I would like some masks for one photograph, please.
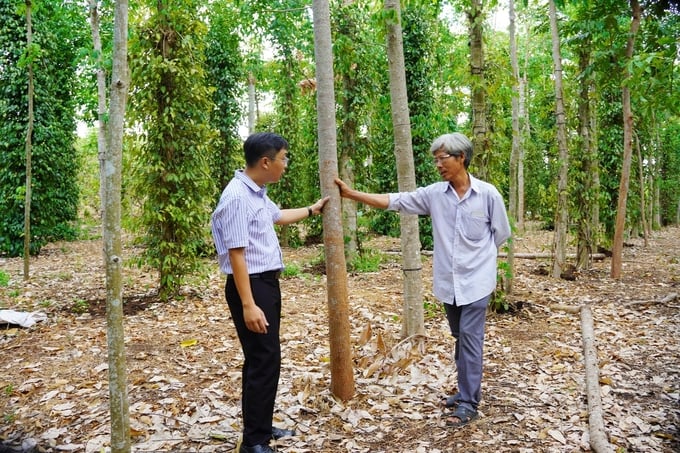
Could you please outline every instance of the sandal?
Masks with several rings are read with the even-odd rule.
[[[447,426],[455,428],[459,428],[465,426],[474,420],[478,417],[478,412],[467,408],[462,406],[458,406],[455,411],[447,418],[446,423]]]
[[[461,397],[460,393],[456,393],[456,394],[449,396],[448,396],[440,401],[439,406],[444,409],[456,409],[458,406],[460,402]]]

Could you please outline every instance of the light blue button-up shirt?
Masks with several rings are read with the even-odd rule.
[[[434,245],[433,272],[433,294],[441,302],[451,304],[455,301],[457,305],[468,305],[492,293],[496,287],[497,275],[497,250],[511,235],[510,225],[502,196],[494,186],[470,175],[471,186],[461,199],[447,181],[438,182],[411,192],[389,194],[389,202],[388,209],[410,214],[429,215],[432,221]]]
[[[211,217],[212,223],[212,233],[221,271],[226,274],[232,274],[233,270],[229,257],[229,249],[238,248],[245,248],[245,260],[250,274],[283,269],[283,262],[281,248],[273,225],[281,216],[281,211],[269,198],[266,193],[266,187],[260,187],[241,170],[237,170],[233,178],[224,190],[217,206]]]

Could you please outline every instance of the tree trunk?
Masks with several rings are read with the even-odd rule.
[[[248,131],[249,135],[255,132],[256,122],[256,110],[257,112],[256,104],[255,81],[255,76],[251,73],[249,73],[248,78]]]
[[[481,0],[471,0],[471,8],[468,13],[470,48],[470,58],[472,82],[472,101],[473,135],[472,140],[475,154],[479,163],[477,169],[480,178],[485,180],[489,177],[488,166],[489,156],[488,147],[486,117],[486,91],[484,71],[483,32],[483,5]]]
[[[568,150],[566,128],[566,120],[563,95],[561,56],[555,4],[554,0],[550,0],[549,3],[552,40],[552,50],[554,67],[556,103],[555,109],[556,113],[557,137],[557,142],[559,153],[559,170],[557,192],[557,202],[555,218],[555,231],[553,243],[553,259],[552,278],[559,278],[565,265],[567,227],[568,221],[568,197],[567,189],[568,167]]]
[[[520,231],[524,231],[525,225],[525,199],[524,195],[525,191],[524,178],[524,159],[526,144],[529,143],[530,135],[530,125],[529,114],[527,106],[528,80],[528,70],[530,38],[530,26],[527,24],[526,36],[527,40],[525,47],[524,62],[524,69],[522,74],[518,81],[519,83],[519,112],[521,141],[519,149],[517,175],[517,213],[516,228]]]
[[[26,0],[27,48],[26,52],[28,56],[28,123],[25,142],[25,162],[26,168],[25,191],[24,232],[23,278],[27,281],[30,277],[30,253],[31,231],[31,224],[30,220],[32,191],[32,139],[34,119],[34,84],[32,40],[32,31],[31,0]]]
[[[93,47],[96,57],[96,65],[97,69],[96,73],[97,85],[98,111],[98,152],[100,168],[104,168],[104,161],[106,149],[106,125],[105,118],[107,107],[106,80],[106,72],[104,68],[100,32],[100,18],[98,10],[98,0],[89,0],[90,19],[91,31],[93,42]],[[100,170],[100,194],[101,206],[105,206],[104,198],[104,173]]]
[[[103,236],[106,273],[107,337],[108,351],[109,398],[111,425],[111,453],[126,453],[131,451],[129,408],[127,390],[125,345],[124,344],[122,280],[121,209],[121,178],[123,138],[126,103],[129,86],[127,56],[128,0],[118,0],[115,7],[112,75],[111,80],[110,105],[107,133],[107,146],[102,172],[104,176]]]
[[[583,305],[580,309],[580,314],[584,359],[589,422],[590,446],[593,451],[597,453],[613,453],[614,450],[609,443],[604,427],[602,405],[601,401],[599,381],[599,368],[594,333],[592,312],[589,306]]]
[[[519,98],[520,94],[519,77],[519,70],[515,29],[515,13],[514,0],[508,0],[509,24],[509,39],[510,55],[513,83],[512,89],[513,91],[511,103],[512,109],[512,147],[510,159],[510,172],[509,183],[510,187],[509,196],[509,204],[510,218],[516,223],[518,216],[518,172],[520,148],[522,146],[520,133],[519,120]],[[505,291],[508,295],[512,293],[512,289],[514,270],[514,244],[511,240],[508,244],[508,250],[507,261],[509,269],[509,276],[505,281]]]
[[[595,247],[594,239],[597,226],[592,224],[593,212],[593,205],[597,203],[597,194],[594,188],[591,173],[592,163],[595,158],[590,129],[591,122],[590,99],[590,78],[585,75],[590,63],[591,45],[590,40],[585,38],[579,51],[580,93],[578,100],[578,113],[579,135],[581,140],[582,158],[578,163],[582,180],[582,190],[578,193],[579,201],[578,236],[576,268],[581,269],[590,269],[591,265],[590,257]]]
[[[622,94],[624,140],[622,166],[618,198],[614,237],[612,248],[611,277],[617,279],[621,277],[623,248],[627,198],[628,194],[632,156],[633,126],[633,117],[630,96],[630,89],[626,84],[630,76],[627,64],[633,57],[635,39],[640,23],[640,6],[638,0],[630,0],[633,17],[631,21],[626,50],[626,59],[624,66]]]
[[[347,73],[343,77],[343,88],[345,92],[342,108],[344,120],[341,123],[340,129],[341,135],[340,165],[339,170],[341,179],[353,188],[355,179],[351,152],[356,149],[357,133],[357,127],[356,114],[353,113],[352,104],[356,83]],[[345,251],[348,260],[352,260],[356,255],[359,249],[357,235],[357,203],[351,200],[344,200],[342,203],[343,225],[343,236],[346,240]],[[351,36],[345,37],[351,39]]]
[[[335,396],[344,401],[348,400],[354,395],[354,383],[350,341],[350,330],[348,310],[347,277],[342,226],[340,195],[334,181],[338,174],[336,125],[335,120],[335,103],[332,48],[329,5],[327,0],[313,0],[314,41],[317,82],[317,106],[318,128],[319,166],[322,194],[331,198],[324,207],[323,230],[326,263],[329,321],[331,384],[331,391]]]
[[[399,0],[386,0],[384,4],[387,20],[387,48],[389,67],[390,95],[399,191],[412,191],[416,189],[415,172],[405,72],[400,6]],[[403,253],[404,291],[402,338],[424,333],[424,317],[422,301],[422,265],[420,253],[420,247],[418,215],[400,214],[401,245]]]
[[[639,137],[636,133],[635,136],[635,145],[638,164],[639,180],[640,202],[640,208],[641,222],[643,230],[644,246],[648,246],[649,232],[649,226],[647,220],[645,197],[645,187],[646,185],[644,173],[644,169],[642,156],[640,148]]]
[[[651,167],[652,181],[651,185],[652,189],[652,207],[651,209],[652,229],[657,229],[661,227],[660,187],[660,178],[657,176],[660,174],[661,166],[661,160],[659,151],[661,150],[662,146],[658,125],[655,112],[652,110],[651,114],[652,118],[652,129],[654,132],[655,140],[655,147],[657,151],[657,155],[652,161]]]

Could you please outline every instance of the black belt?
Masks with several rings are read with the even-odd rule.
[[[280,270],[276,270],[274,271],[270,271],[254,274],[249,274],[249,277],[252,279],[277,280],[278,280],[280,276],[281,272]]]
[[[275,280],[279,280],[281,272],[280,270],[276,270],[274,271],[268,271],[260,273],[249,274],[249,278],[252,279]],[[234,275],[230,274],[229,273],[228,278],[232,279]]]

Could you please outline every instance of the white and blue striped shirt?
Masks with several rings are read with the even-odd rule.
[[[389,202],[388,209],[410,214],[427,215],[431,216],[434,242],[433,273],[433,294],[440,302],[452,304],[455,298],[457,306],[470,304],[492,293],[496,286],[497,277],[496,272],[498,248],[510,237],[511,231],[504,203],[501,195],[495,187],[470,175],[471,187],[461,199],[447,181],[438,182],[411,192],[389,194]]]
[[[233,178],[224,190],[217,206],[211,217],[212,225],[212,234],[218,257],[219,267],[224,274],[232,274],[233,270],[229,258],[229,249],[240,248],[245,248],[245,260],[250,274],[283,269],[282,251],[273,225],[281,216],[281,211],[278,206],[271,201],[266,193],[266,187],[260,187],[241,170],[237,170]]]

